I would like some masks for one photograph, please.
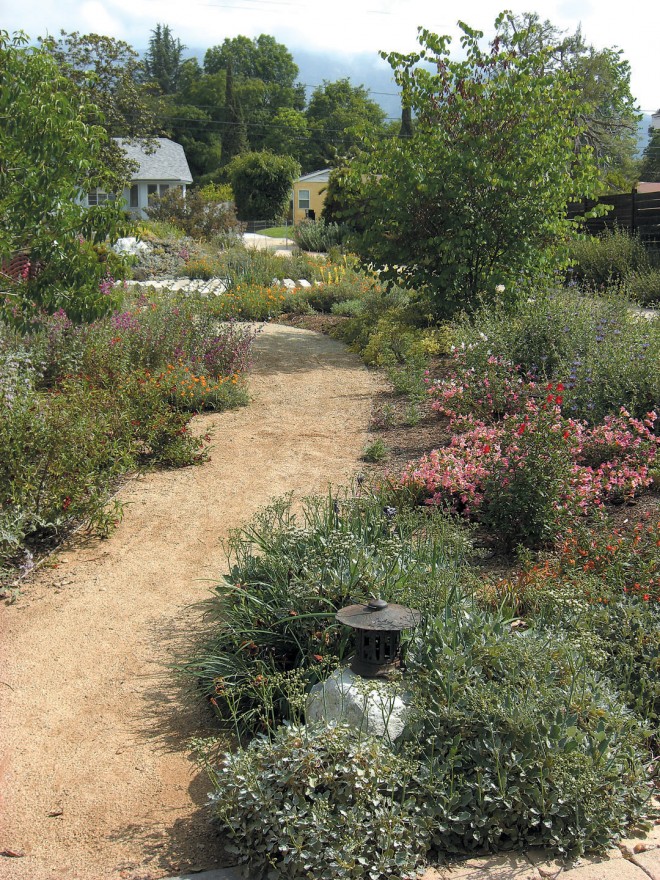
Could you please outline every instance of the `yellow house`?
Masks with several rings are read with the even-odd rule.
[[[323,169],[302,176],[293,183],[293,224],[296,225],[304,219],[319,219],[322,213],[327,185],[329,180],[330,169]]]

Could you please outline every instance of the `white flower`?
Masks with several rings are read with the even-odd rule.
[[[495,287],[495,291],[498,293],[503,293],[505,289],[505,285],[501,284],[499,284]]]

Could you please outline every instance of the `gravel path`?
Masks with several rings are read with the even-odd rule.
[[[200,613],[193,605],[207,596],[211,583],[226,566],[220,540],[269,500],[288,491],[303,494],[347,482],[358,469],[378,381],[342,345],[310,331],[268,324],[257,339],[249,408],[196,419],[198,430],[212,433],[212,460],[199,467],[153,473],[127,484],[120,495],[127,504],[123,521],[108,540],[89,540],[65,549],[56,568],[43,569],[26,584],[17,603],[0,607],[0,743],[0,879],[5,880],[150,880],[190,869],[217,867],[219,843],[210,836],[203,810],[208,784],[185,752],[189,737],[212,734],[210,717],[198,703],[188,704],[167,664],[186,650]]]

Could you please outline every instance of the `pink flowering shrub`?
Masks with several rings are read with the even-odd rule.
[[[528,399],[537,392],[537,384],[517,366],[500,357],[489,355],[481,367],[467,366],[465,352],[459,350],[453,353],[453,369],[448,377],[430,383],[428,392],[432,399],[432,409],[449,417],[453,422],[474,419],[490,422],[500,419],[504,414],[522,411]]]
[[[496,412],[487,396],[481,398],[481,421],[471,416],[465,404],[474,391],[457,390],[453,378],[430,389],[437,402],[436,408],[448,415],[455,432],[449,444],[410,464],[395,484],[427,504],[448,506],[460,514],[485,523],[504,546],[538,546],[551,542],[572,517],[589,513],[608,502],[628,501],[651,483],[649,468],[657,456],[660,440],[653,432],[657,416],[651,411],[643,421],[632,417],[625,409],[594,428],[562,415],[563,383],[549,384],[542,390],[533,382],[518,381],[514,370],[512,380],[498,385],[505,402],[513,408],[493,422]]]

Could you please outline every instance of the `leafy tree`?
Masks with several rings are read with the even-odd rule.
[[[290,155],[301,161],[304,157],[309,138],[309,129],[305,112],[287,107],[279,110],[273,118],[268,128],[264,141],[266,149],[280,155]]]
[[[161,132],[158,118],[161,106],[154,100],[153,88],[144,83],[144,69],[137,52],[126,42],[109,37],[95,34],[82,35],[78,32],[68,33],[61,31],[60,39],[39,38],[43,48],[50,52],[60,67],[60,71],[81,89],[87,102],[100,110],[105,128],[110,136],[127,138],[158,136]]]
[[[226,38],[221,45],[208,49],[205,55],[204,68],[207,73],[213,73],[224,70],[231,66],[237,78],[250,79],[259,79],[263,82],[276,84],[283,87],[292,88],[298,75],[299,70],[286,46],[276,41],[273,36],[262,34],[257,38],[251,39],[242,35],[232,38]]]
[[[539,75],[557,71],[569,71],[573,77],[573,88],[577,93],[576,113],[581,127],[580,142],[592,146],[600,170],[602,189],[606,191],[629,189],[637,177],[637,127],[640,116],[630,89],[630,65],[622,56],[622,50],[612,49],[597,50],[585,42],[580,27],[572,34],[567,35],[548,20],[542,21],[536,13],[526,13],[519,16],[510,16],[503,24],[501,32],[503,47],[512,48],[527,58],[534,56],[539,58]]]
[[[564,217],[567,202],[594,193],[598,177],[590,148],[580,140],[583,131],[577,111],[580,99],[569,70],[540,73],[546,62],[546,50],[528,54],[516,52],[516,37],[511,48],[502,48],[501,28],[508,19],[504,14],[495,22],[499,32],[490,46],[481,49],[482,33],[460,23],[465,61],[449,59],[449,39],[420,28],[421,52],[385,55],[416,117],[412,138],[371,139],[343,174],[346,216],[359,213],[363,219],[360,253],[382,267],[385,279],[430,294],[438,317],[475,304],[480,294],[493,293],[497,285],[514,286],[519,280],[562,265],[563,255],[561,247],[573,225]]]
[[[42,48],[27,48],[25,38],[0,32],[0,210],[3,220],[0,230],[0,260],[6,273],[10,261],[20,255],[23,279],[12,285],[6,274],[1,280],[11,288],[5,303],[15,315],[27,317],[34,307],[52,311],[63,307],[70,317],[81,319],[95,316],[114,304],[106,274],[121,268],[106,261],[112,257],[105,252],[105,237],[118,235],[129,228],[120,204],[111,200],[89,210],[76,202],[80,192],[95,186],[112,193],[120,190],[124,182],[102,162],[102,151],[108,136],[100,125],[89,125],[89,118],[99,118],[98,108],[80,102],[80,89],[63,75],[52,55]]]
[[[147,79],[154,81],[158,84],[162,93],[168,95],[177,91],[181,74],[182,54],[186,47],[179,40],[174,38],[168,25],[157,24],[149,41],[149,46],[144,58],[144,68]]]
[[[660,129],[656,128],[650,128],[650,139],[647,144],[644,151],[639,176],[639,180],[647,182],[660,182]]]
[[[238,218],[243,221],[262,219],[278,219],[285,213],[288,206],[293,180],[300,174],[300,165],[291,157],[275,155],[266,151],[245,153],[234,158],[227,169],[234,196]]]
[[[164,123],[167,127],[169,136],[183,147],[194,180],[220,166],[222,153],[221,137],[211,113],[190,104],[178,104],[169,99],[164,109]]]
[[[376,135],[384,133],[385,113],[379,105],[368,97],[368,92],[361,86],[353,86],[348,78],[344,78],[334,82],[324,81],[323,85],[316,88],[310,99],[306,114],[310,137],[304,162],[305,170],[317,170],[334,163],[338,156],[346,155],[361,141],[363,130],[370,130]]]
[[[226,70],[226,87],[224,125],[222,135],[222,156],[223,164],[229,164],[234,157],[248,151],[248,142],[247,131],[240,103],[234,94],[233,85],[233,72],[231,63]]]
[[[298,68],[287,48],[271,36],[263,34],[256,39],[240,36],[225,40],[221,46],[212,47],[205,55],[204,69],[206,74],[213,75],[231,68],[233,76],[232,92],[245,121],[250,151],[260,151],[266,144],[273,120],[279,111],[286,108],[302,110],[305,102],[304,88],[295,82],[298,72]]]

